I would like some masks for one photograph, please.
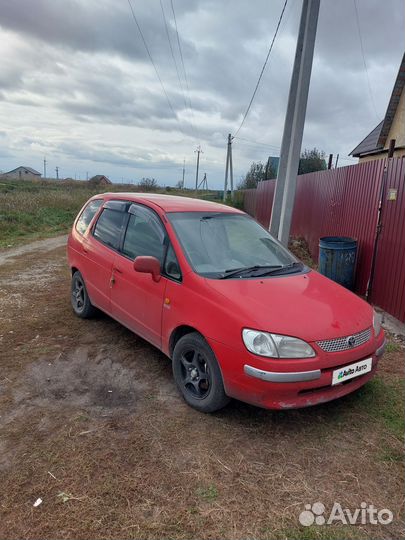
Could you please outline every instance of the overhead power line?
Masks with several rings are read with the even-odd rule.
[[[171,54],[177,75],[184,101],[185,106],[186,110],[188,107],[183,87],[177,62],[175,56],[172,44],[170,37],[169,29],[163,5],[162,0],[160,0],[160,5],[164,22],[166,34],[170,49]]]
[[[269,150],[274,151],[280,151],[280,147],[266,143],[255,141],[248,139],[240,137],[237,137],[237,141],[235,142],[242,142],[248,145],[257,146],[261,146],[269,148]],[[343,161],[347,161],[353,163],[357,163],[357,158],[343,157],[339,156],[339,160]],[[325,152],[326,156],[329,152]]]
[[[378,115],[375,102],[374,97],[371,86],[365,55],[362,36],[361,31],[360,22],[357,5],[357,1],[353,0],[355,9],[357,29],[358,31],[360,45],[363,62],[367,81],[368,89],[372,106],[377,120],[379,119],[379,115]]]
[[[135,13],[132,5],[131,0],[128,0],[128,2],[132,15],[134,21],[137,27],[142,40],[144,46],[150,61],[155,71],[157,77],[159,81],[163,92],[166,98],[168,104],[174,116],[179,123],[180,124],[179,120],[170,100],[162,80],[160,76],[155,63],[153,59],[146,41]],[[180,130],[184,136],[185,135],[183,131],[180,126]]]
[[[250,110],[258,89],[265,69],[269,58],[278,33],[279,28],[287,5],[288,0],[285,0],[278,22],[276,28],[274,35],[272,40],[264,63],[250,101],[239,126],[235,133],[234,137],[236,137],[243,125]]]
[[[237,138],[238,141],[241,141],[255,145],[258,145],[267,147],[271,148],[275,150],[280,150],[280,147],[270,144],[262,142],[250,140],[250,139],[243,138],[238,136],[238,137],[234,137],[234,139]]]
[[[182,66],[184,75],[184,79],[185,81],[189,107],[193,121],[195,121],[194,113],[193,109],[190,95],[190,91],[187,74],[184,61],[182,50],[178,29],[176,16],[174,6],[173,0],[170,0],[174,23],[178,47]],[[197,135],[199,139],[198,128],[196,126]],[[194,128],[194,123],[193,126]]]

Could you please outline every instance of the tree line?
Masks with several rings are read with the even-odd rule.
[[[274,167],[270,157],[264,164],[262,161],[252,163],[249,169],[238,185],[238,189],[255,189],[259,183],[265,180],[274,179],[277,177],[277,171]],[[305,149],[301,154],[298,173],[299,175],[318,171],[326,170],[327,166],[325,158],[325,152],[321,151],[316,148],[311,149]]]

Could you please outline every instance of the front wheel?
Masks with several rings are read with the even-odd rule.
[[[174,349],[172,362],[174,378],[177,386],[186,402],[195,409],[205,413],[209,413],[214,412],[224,407],[229,403],[230,399],[225,393],[221,373],[215,356],[208,344],[200,334],[193,332],[182,337],[177,343]]]

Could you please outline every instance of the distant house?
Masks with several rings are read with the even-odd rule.
[[[395,140],[394,147],[394,157],[398,157],[405,156],[405,54],[404,54],[393,89],[386,113],[384,118],[350,154],[354,157],[358,157],[360,162],[368,161],[376,159],[380,159],[387,156],[391,140]]]
[[[41,179],[41,173],[30,167],[24,166],[20,166],[10,171],[6,172],[1,176],[11,179],[26,180],[37,180]]]
[[[108,185],[112,184],[111,180],[107,177],[103,175],[96,175],[94,176],[88,180],[89,183],[95,185]]]

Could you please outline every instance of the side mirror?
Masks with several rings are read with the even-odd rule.
[[[159,260],[155,257],[151,256],[139,256],[135,258],[133,266],[135,271],[142,273],[150,273],[154,281],[157,282],[160,280],[161,276],[160,264]]]

